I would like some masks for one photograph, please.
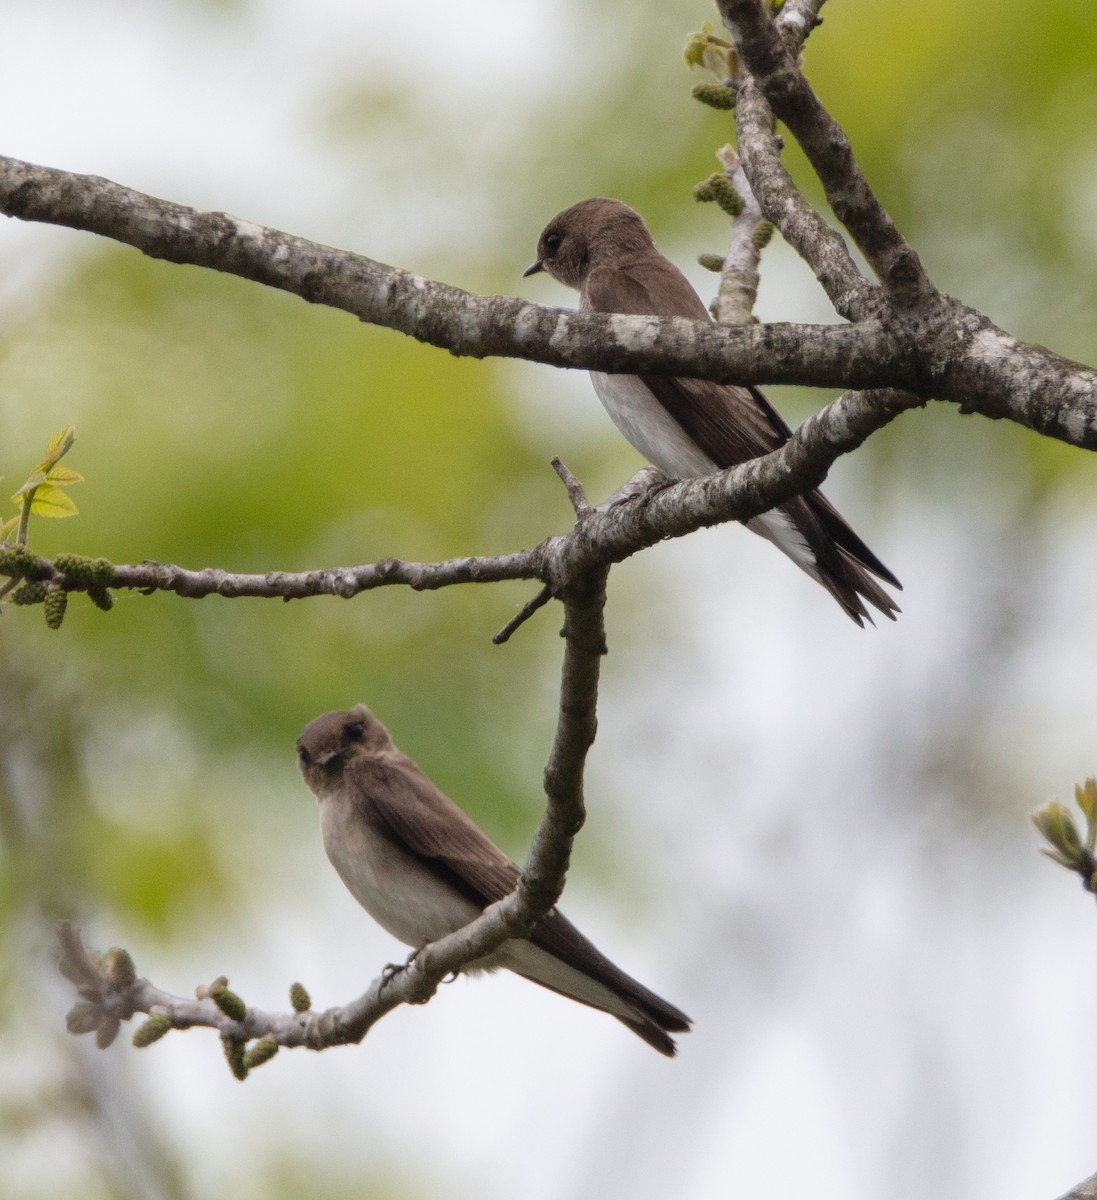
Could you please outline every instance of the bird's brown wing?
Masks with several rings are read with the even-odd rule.
[[[455,803],[437,788],[413,761],[398,752],[356,757],[348,766],[349,784],[364,817],[372,827],[379,828],[480,908],[509,895],[518,880],[518,869]]]
[[[714,384],[708,381],[646,375],[640,377],[662,406],[720,469],[735,466],[780,448],[789,438],[788,427],[757,388]],[[821,580],[851,617],[860,624],[868,614],[858,597],[863,597],[892,619],[898,609],[890,597],[870,578],[868,572],[900,589],[902,585],[819,490],[812,489],[778,506],[796,526],[813,552]]]
[[[779,448],[792,435],[788,425],[758,389],[662,375],[640,375],[657,400],[714,463],[723,470]],[[682,316],[697,320],[712,321],[702,301],[680,270],[661,255],[655,254],[613,268],[603,267],[591,270],[582,290],[583,307],[592,311],[655,316]]]

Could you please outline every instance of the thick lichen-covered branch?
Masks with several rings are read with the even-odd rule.
[[[349,252],[327,247],[218,212],[202,212],[142,194],[109,181],[0,158],[0,214],[64,225],[111,237],[156,258],[204,266],[273,286],[462,355],[516,357],[558,366],[681,374],[736,383],[787,383],[836,388],[896,388],[957,404],[966,411],[1007,418],[1043,434],[1091,449],[1097,447],[1097,371],[1011,337],[977,312],[920,284],[920,270],[878,216],[879,202],[838,205],[866,235],[858,240],[891,289],[892,304],[854,325],[718,325],[679,319],[556,310],[506,296],[482,297]],[[848,174],[848,190],[860,197],[864,182],[851,156],[839,155],[823,164],[830,175]],[[832,242],[830,254],[841,287],[850,280]]]

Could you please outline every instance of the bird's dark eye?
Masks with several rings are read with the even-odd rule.
[[[546,235],[544,242],[546,256],[551,257],[555,255],[559,249],[561,242],[561,236],[557,233],[553,232]]]
[[[359,721],[347,725],[344,730],[344,739],[349,742],[356,742],[361,740],[364,734],[364,722]]]
[[[300,764],[306,767],[310,765],[312,760],[309,751],[303,746],[297,747],[297,753]]]

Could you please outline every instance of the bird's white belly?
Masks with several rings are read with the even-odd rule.
[[[590,377],[597,395],[616,426],[633,447],[665,474],[674,479],[687,479],[711,474],[719,468],[680,427],[637,376],[591,372]],[[818,579],[816,560],[806,541],[787,514],[777,508],[744,522],[747,528],[770,541],[814,578]]]
[[[711,474],[717,467],[684,432],[639,378],[634,376],[591,372],[590,376],[595,390],[606,411],[625,438],[651,463],[671,478],[684,479]]]

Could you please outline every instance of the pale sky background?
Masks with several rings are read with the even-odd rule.
[[[84,1039],[70,1043],[119,1110],[143,1108],[186,1164],[191,1193],[257,1198],[283,1150],[337,1163],[349,1186],[486,1199],[568,1200],[610,1196],[777,1199],[808,1192],[818,1200],[1053,1197],[1097,1168],[1097,1105],[1089,1065],[1097,1054],[1095,916],[1068,876],[1042,860],[1025,814],[1097,770],[1093,733],[1097,560],[1089,496],[1057,514],[1059,541],[1033,546],[996,484],[1011,473],[1009,442],[994,463],[973,451],[998,431],[986,423],[954,420],[899,467],[902,486],[874,504],[872,475],[855,460],[840,464],[826,490],[905,583],[900,621],[861,632],[769,546],[732,527],[663,546],[614,570],[599,736],[587,782],[592,818],[562,907],[610,956],[695,1018],[675,1062],[661,1060],[611,1021],[510,977],[456,982],[427,1007],[393,1013],[357,1049],[285,1053],[241,1086],[229,1077],[211,1033],[178,1034],[139,1054],[124,1036],[104,1055]],[[98,174],[179,202],[224,210],[471,287],[509,289],[550,305],[574,302],[548,281],[519,279],[550,210],[508,209],[506,181],[480,173],[502,139],[520,145],[524,115],[549,103],[581,103],[596,55],[582,5],[299,3],[277,0],[211,17],[203,5],[0,2],[0,150],[39,163]],[[166,954],[92,913],[88,942],[129,946],[142,973],[179,994],[227,969],[253,1004],[282,1007],[287,976],[306,979],[318,1008],[353,998],[400,950],[359,911],[323,859],[314,814],[287,753],[285,769],[262,785],[300,800],[301,821],[251,831],[255,898]],[[513,418],[547,458],[584,439],[615,437],[584,377],[510,362],[499,367],[515,388]],[[383,124],[354,150],[316,133],[327,83],[376,71],[378,87],[416,88],[423,141],[400,144]],[[70,1195],[88,1150],[77,1133],[50,1126],[3,1146],[0,1196]],[[0,303],[24,305],[89,235],[5,221],[0,229]],[[761,314],[769,319],[820,319],[824,313],[786,249],[767,254]],[[662,13],[672,42],[713,14],[677,1]],[[6,1092],[52,1069],[29,1050],[5,1064]],[[541,717],[530,738],[541,738],[552,713],[557,675],[546,669]],[[255,787],[245,752],[218,777]],[[654,233],[685,268],[697,248]],[[121,1120],[117,1151],[137,1172],[144,1149],[127,1146]],[[71,996],[60,980],[48,985],[60,1023]],[[639,465],[624,447],[611,464],[621,478]],[[599,874],[594,847],[622,856]],[[587,193],[603,190],[592,155]],[[499,262],[515,264],[511,284],[494,273]]]

